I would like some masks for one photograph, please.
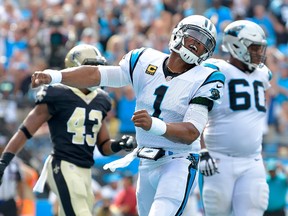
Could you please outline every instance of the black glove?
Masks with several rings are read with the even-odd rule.
[[[134,149],[136,145],[135,144],[135,140],[133,136],[127,135],[123,135],[119,141],[118,141],[121,148],[122,149],[128,152],[129,152],[133,149]]]
[[[15,155],[14,154],[9,152],[6,152],[2,154],[0,161],[0,185],[2,184],[2,180],[4,172],[6,168],[9,164],[11,160],[12,160]]]
[[[115,152],[115,153],[121,151],[119,150],[124,150],[128,152],[135,148],[136,146],[135,140],[133,136],[127,135],[123,135],[120,140],[119,140],[112,142],[111,147],[112,151]]]
[[[218,171],[218,167],[216,162],[214,158],[211,157],[207,149],[203,149],[199,152],[200,160],[199,169],[201,174],[203,174],[205,176],[211,176],[215,174],[215,173],[219,173]]]

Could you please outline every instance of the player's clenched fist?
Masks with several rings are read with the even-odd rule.
[[[142,129],[147,131],[155,135],[161,136],[165,134],[167,129],[167,126],[165,122],[160,119],[155,117],[151,117],[146,110],[139,110],[133,113],[135,114],[132,116],[132,120],[134,123],[136,127],[141,127]]]
[[[32,88],[35,88],[40,86],[41,85],[45,84],[60,83],[62,78],[62,73],[56,70],[52,70],[48,69],[47,70],[41,71],[37,71],[32,75],[31,82]]]
[[[146,110],[139,110],[133,113],[135,114],[132,116],[132,120],[134,123],[136,127],[140,127],[145,130],[148,131],[151,127],[152,123],[152,119],[151,117]]]

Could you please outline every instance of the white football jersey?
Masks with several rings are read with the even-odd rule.
[[[224,88],[224,93],[221,104],[215,104],[215,105],[210,113],[206,127],[203,133],[206,146],[208,150],[239,157],[259,154],[261,150],[263,131],[266,118],[265,96],[265,92],[270,86],[269,82],[272,77],[271,71],[265,66],[261,68],[257,68],[254,72],[248,74],[243,72],[229,63],[223,60],[209,59],[204,62],[203,65],[219,69],[226,77]]]
[[[136,97],[136,110],[145,109],[152,116],[161,119],[166,123],[173,122],[182,122],[189,105],[192,103],[204,104],[209,100],[213,105],[212,101],[220,102],[221,96],[223,94],[222,89],[225,78],[222,73],[213,69],[201,66],[197,66],[186,72],[177,76],[165,76],[164,62],[168,59],[168,55],[150,48],[141,48],[129,52],[119,63],[123,72],[128,76],[133,86]],[[161,136],[154,135],[136,126],[136,139],[139,147],[147,147],[162,148],[166,150],[170,150],[176,152],[181,152],[198,151],[200,148],[200,141],[199,139],[190,145],[173,142]]]

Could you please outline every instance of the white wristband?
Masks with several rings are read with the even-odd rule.
[[[51,82],[49,84],[61,83],[62,79],[62,73],[60,71],[54,70],[46,70],[48,71],[44,71],[51,76]]]
[[[166,133],[167,127],[166,123],[163,121],[155,117],[152,117],[152,124],[150,130],[147,131],[151,133],[152,133],[152,134],[161,136],[162,135]]]

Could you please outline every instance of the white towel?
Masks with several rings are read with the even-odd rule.
[[[124,157],[117,160],[116,160],[104,165],[103,168],[105,170],[109,169],[113,172],[118,168],[120,168],[128,166],[137,156],[137,154],[138,148],[135,148],[132,152],[128,154]]]
[[[42,170],[40,176],[37,181],[34,187],[33,188],[33,192],[37,192],[42,193],[44,189],[45,183],[47,179],[48,172],[47,165],[48,167],[48,163],[52,157],[50,154],[46,159]]]

